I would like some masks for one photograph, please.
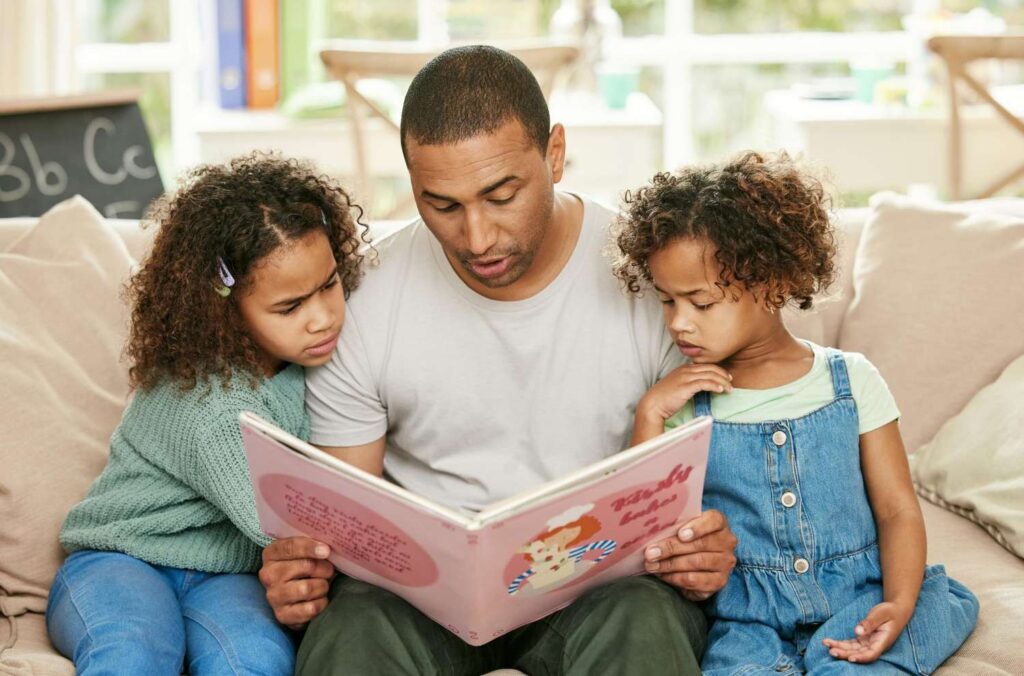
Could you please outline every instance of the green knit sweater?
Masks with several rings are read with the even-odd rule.
[[[304,408],[304,371],[299,365],[291,365],[253,390],[249,376],[239,373],[225,390],[220,379],[211,379],[211,388],[202,384],[184,393],[171,381],[137,392],[112,436],[109,463],[91,487],[87,497],[67,514],[59,540],[68,552],[85,549],[122,552],[154,564],[208,572],[253,572],[259,569],[262,547],[271,541],[260,530],[238,420],[239,412],[251,411],[298,437],[308,439],[308,420]]]

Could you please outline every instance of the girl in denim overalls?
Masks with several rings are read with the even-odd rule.
[[[628,210],[617,227],[617,272],[634,294],[650,283],[661,298],[668,329],[689,361],[652,388],[638,405],[634,444],[700,414],[715,417],[703,506],[723,512],[737,538],[736,566],[725,587],[705,604],[712,623],[701,669],[707,674],[814,673],[853,671],[931,673],[962,644],[977,622],[978,602],[968,589],[946,575],[942,566],[927,566],[924,524],[910,479],[895,403],[879,373],[862,355],[824,348],[792,337],[778,313],[788,303],[805,310],[834,277],[834,242],[823,188],[783,155],[771,157],[748,153],[724,165],[688,169],[674,175],[662,174],[627,200]],[[664,576],[681,575],[666,562],[649,564],[648,571]]]

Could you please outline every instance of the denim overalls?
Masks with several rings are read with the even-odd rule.
[[[962,644],[976,623],[979,602],[965,586],[947,577],[942,566],[928,566],[914,615],[898,639],[877,662],[866,665],[835,660],[821,643],[823,638],[852,639],[854,627],[882,597],[881,569],[876,529],[861,472],[857,413],[842,352],[827,350],[834,394],[832,402],[800,418],[753,423],[714,422],[703,505],[724,512],[737,539],[737,565],[725,588],[710,600],[706,609],[713,622],[702,666],[705,674],[885,673],[904,672],[923,674],[932,672]],[[694,399],[696,415],[711,415],[709,392],[700,392]]]

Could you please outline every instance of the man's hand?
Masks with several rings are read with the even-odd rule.
[[[326,607],[329,584],[336,572],[334,566],[326,559],[331,551],[327,545],[306,537],[294,537],[273,541],[262,553],[263,564],[259,572],[259,579],[266,589],[266,596],[278,622],[296,630],[301,629]]]
[[[658,575],[662,580],[679,589],[683,596],[692,601],[704,601],[725,586],[736,562],[734,552],[737,542],[724,515],[716,510],[708,510],[681,527],[674,536],[648,546],[645,553],[647,572]]]
[[[873,607],[868,614],[854,629],[855,638],[844,640],[824,639],[823,643],[829,650],[829,654],[836,659],[857,663],[869,663],[877,660],[896,640],[908,622],[914,610],[913,604],[907,608],[891,602],[883,602]]]

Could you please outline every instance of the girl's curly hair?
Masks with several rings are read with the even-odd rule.
[[[133,309],[126,353],[132,363],[129,372],[132,386],[148,390],[164,378],[175,380],[184,391],[211,376],[220,375],[227,384],[236,368],[257,379],[261,374],[258,348],[245,327],[238,308],[238,297],[245,292],[255,265],[279,247],[315,231],[323,231],[329,240],[346,298],[361,280],[363,256],[359,248],[368,242],[362,210],[335,181],[317,173],[310,164],[265,153],[254,153],[233,159],[225,165],[201,165],[185,173],[176,192],[166,194],[151,205],[144,222],[159,227],[153,247],[127,285],[125,294]],[[220,283],[218,258],[222,260],[236,281],[227,298],[218,294],[214,287]]]
[[[812,296],[828,288],[835,276],[835,238],[830,216],[831,202],[821,182],[796,164],[785,152],[772,155],[747,152],[723,164],[687,168],[676,173],[658,173],[648,185],[625,195],[625,211],[612,228],[618,251],[613,252],[615,273],[631,293],[638,294],[652,283],[648,261],[651,254],[678,238],[706,239],[715,246],[722,288],[736,282],[751,290],[770,307],[781,308],[791,301],[802,310],[812,307]]]

